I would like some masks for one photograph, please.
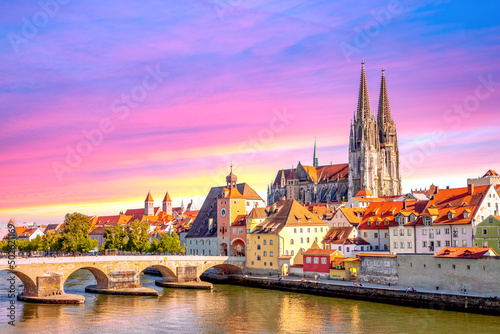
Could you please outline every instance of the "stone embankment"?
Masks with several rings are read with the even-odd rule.
[[[226,275],[223,277],[204,277],[204,279],[214,283],[221,283],[280,290],[326,296],[370,301],[404,306],[419,307],[442,310],[450,310],[485,314],[500,315],[500,298],[496,297],[484,297],[462,294],[423,292],[424,291],[407,292],[403,290],[389,287],[374,287],[352,286],[321,281],[302,281],[299,279],[289,279],[278,280],[277,278],[257,277],[251,277],[239,275]]]

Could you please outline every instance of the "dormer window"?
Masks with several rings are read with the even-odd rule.
[[[464,211],[463,215],[464,217],[464,219],[468,219],[470,215],[468,211]]]
[[[448,214],[448,219],[451,219],[449,220],[453,219],[454,215],[455,214],[451,211],[449,211]]]
[[[379,220],[378,222],[377,220],[376,226],[379,226],[380,224]]]
[[[389,221],[387,219],[384,223],[385,226],[388,226],[389,225]]]
[[[371,222],[369,220],[368,222],[368,226],[371,226]]]

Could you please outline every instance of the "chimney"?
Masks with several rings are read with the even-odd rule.
[[[446,186],[446,189],[450,189],[450,187],[448,186]]]
[[[406,210],[407,206],[406,200],[403,200],[403,210]]]
[[[468,184],[468,193],[469,195],[473,195],[474,191],[474,185],[472,184]]]
[[[437,194],[439,190],[439,186],[435,186],[435,190],[434,194]]]

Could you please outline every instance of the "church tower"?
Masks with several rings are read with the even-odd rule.
[[[316,146],[316,136],[315,138],[314,145],[313,162],[313,166],[316,168],[318,168],[318,162]]]
[[[385,71],[382,67],[382,72],[378,110],[377,118],[377,122],[379,133],[380,150],[378,175],[379,185],[377,192],[379,196],[390,196],[397,195],[402,193],[399,166],[399,152],[397,140],[396,126],[391,116],[387,91],[385,73]]]
[[[172,201],[167,190],[167,192],[164,198],[162,203],[163,205],[163,211],[168,215],[172,216]]]
[[[374,116],[371,111],[367,86],[364,62],[363,60],[362,65],[358,100],[357,111],[351,124],[349,146],[349,181],[348,198],[354,196],[361,190],[369,190],[373,193],[375,197],[378,197],[379,182],[377,169],[378,171],[380,142],[378,136],[377,123]]]
[[[147,216],[153,216],[154,214],[154,201],[149,191],[148,194],[145,200],[145,213],[143,213]]]

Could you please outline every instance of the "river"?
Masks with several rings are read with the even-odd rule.
[[[71,275],[65,283],[65,292],[84,295],[86,299],[85,305],[44,305],[16,302],[15,327],[8,325],[8,309],[9,303],[7,278],[11,275],[4,271],[0,272],[0,333],[226,333],[297,333],[471,333],[500,333],[500,317],[456,312],[422,309],[343,299],[228,285],[215,285],[213,291],[166,289],[156,287],[153,282],[158,277],[143,275],[142,285],[158,290],[161,297],[114,296],[90,294],[84,291],[85,286],[96,283],[92,274],[86,270],[79,270]]]

